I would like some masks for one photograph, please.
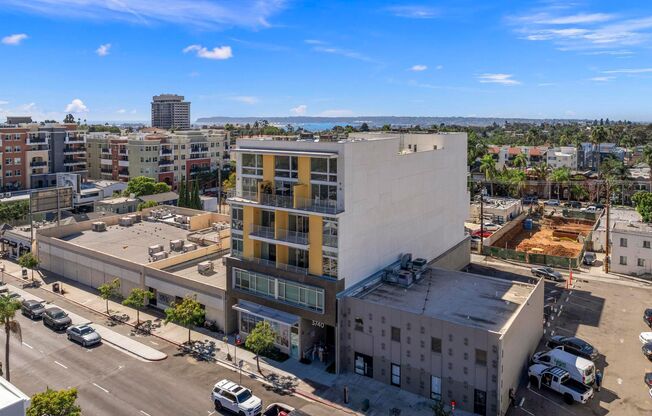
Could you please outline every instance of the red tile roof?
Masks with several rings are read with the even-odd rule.
[[[511,155],[516,155],[521,154],[521,149],[517,147],[510,147],[508,150],[508,154]]]

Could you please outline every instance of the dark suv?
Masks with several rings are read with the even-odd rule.
[[[562,345],[564,351],[569,353],[589,360],[594,361],[598,358],[598,350],[587,342],[579,338],[573,337],[566,337],[557,335],[550,338],[547,344],[548,347],[552,349]]]
[[[25,300],[21,302],[21,310],[22,314],[28,317],[33,320],[41,317],[45,311],[45,307],[44,307],[42,302],[34,300]]]
[[[43,322],[45,326],[47,326],[56,331],[65,329],[72,324],[71,319],[63,310],[55,307],[53,308],[48,308],[43,315]]]
[[[646,309],[644,312],[643,318],[645,323],[652,328],[652,308],[648,308],[650,309]]]

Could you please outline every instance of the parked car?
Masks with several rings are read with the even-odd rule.
[[[556,335],[550,338],[546,345],[552,349],[562,346],[563,350],[577,356],[593,361],[597,359],[599,354],[597,349],[587,342],[579,338]]]
[[[308,414],[302,411],[293,408],[285,404],[279,403],[273,403],[268,406],[262,416],[308,416]]]
[[[531,267],[531,272],[534,276],[539,277],[555,281],[566,281],[562,274],[556,271],[550,267]]]
[[[604,204],[598,203],[594,204],[594,205],[596,209],[600,209],[601,210],[605,208]]]
[[[528,375],[531,383],[540,389],[542,386],[559,393],[563,396],[564,401],[568,404],[572,404],[576,402],[584,404],[593,397],[594,393],[592,388],[571,378],[569,372],[559,367],[549,367],[539,364],[531,365],[528,371]]]
[[[586,252],[584,255],[583,259],[583,263],[590,266],[594,265],[596,261],[596,254],[592,252]]]
[[[646,324],[652,328],[652,308],[649,308],[645,310],[643,315],[643,319]]]
[[[577,201],[572,201],[564,203],[564,206],[567,207],[577,209],[581,208],[581,203]]]
[[[483,229],[486,230],[491,231],[495,231],[499,229],[500,227],[499,225],[494,223],[488,222],[487,222],[483,224]]]
[[[646,344],[650,342],[652,342],[652,332],[643,332],[639,334],[639,339],[642,344]]]
[[[211,397],[215,405],[216,410],[220,411],[224,409],[232,412],[241,416],[258,416],[262,414],[262,403],[261,399],[253,395],[251,390],[226,379],[224,379],[215,384],[212,392]]]
[[[587,385],[592,385],[595,379],[595,364],[591,361],[562,350],[560,346],[551,350],[538,352],[533,355],[532,360],[533,363],[546,365],[551,367],[555,366],[563,369],[568,372],[573,379]]]
[[[648,342],[642,346],[642,351],[643,353],[647,358],[652,360],[652,342]]]
[[[72,324],[71,319],[66,312],[59,308],[55,307],[46,309],[42,316],[44,325],[47,326],[56,331],[65,329]]]
[[[644,381],[647,386],[651,388],[652,388],[652,372],[649,372],[644,375]]]
[[[531,204],[535,204],[538,203],[538,197],[536,196],[527,196],[523,198],[523,204],[527,205]]]
[[[33,320],[41,317],[45,311],[45,306],[44,308],[43,302],[35,300],[25,300],[21,302],[21,311],[23,315],[28,317]]]
[[[100,334],[95,331],[95,329],[88,325],[75,325],[67,328],[66,332],[68,340],[80,343],[84,347],[86,347],[100,343],[102,339],[101,338]]]
[[[581,209],[581,211],[588,213],[596,213],[597,211],[597,207],[594,205],[593,205]]]
[[[481,233],[480,230],[478,230],[473,232],[472,236],[479,237],[482,235],[483,238],[487,238],[493,234],[492,232],[488,231],[485,230],[485,231]]]
[[[544,205],[551,206],[560,206],[560,200],[556,199],[549,199],[544,202]]]

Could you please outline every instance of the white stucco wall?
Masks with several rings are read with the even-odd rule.
[[[611,272],[633,275],[641,275],[647,273],[652,273],[652,249],[643,247],[644,241],[649,241],[652,245],[652,234],[644,235],[623,232],[613,229],[610,238],[612,251],[611,256]],[[620,264],[620,257],[624,255],[627,259],[627,265]],[[627,238],[627,247],[621,247],[621,238]],[[644,265],[638,267],[638,259],[643,259]]]

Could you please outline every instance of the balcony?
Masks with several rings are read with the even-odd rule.
[[[174,161],[173,160],[165,159],[160,159],[158,165],[159,163],[159,166],[173,165],[174,163]]]
[[[30,166],[33,167],[42,167],[47,166],[47,161],[31,161]]]
[[[100,164],[108,165],[112,165],[113,163],[114,162],[110,159],[106,159],[102,158],[100,160]]]
[[[102,168],[101,170],[100,168],[100,172],[104,174],[111,174],[113,173],[113,169],[106,169]]]
[[[237,202],[252,203],[266,206],[314,212],[326,214],[335,215],[344,211],[337,206],[337,201],[331,200],[322,200],[314,198],[305,198],[290,196],[278,195],[267,193],[254,193],[245,191],[238,193],[232,190],[227,193],[227,198]]]
[[[27,145],[38,144],[45,144],[46,142],[46,138],[44,137],[29,137],[27,140]]]
[[[338,248],[338,239],[336,235],[323,235],[323,246],[334,248]]]
[[[309,246],[309,234],[307,233],[300,232],[283,229],[274,229],[273,227],[261,226],[263,225],[250,224],[250,230],[249,237],[255,240],[257,239],[262,240],[271,240],[272,243],[278,243],[301,249],[307,249]]]
[[[304,275],[308,275],[308,268],[301,267],[283,263],[276,261],[261,258],[257,257],[246,257],[243,255],[239,255],[238,258],[247,261],[262,265],[268,267],[284,270]]]
[[[75,165],[86,164],[86,160],[85,159],[77,158],[64,158],[63,163],[64,161],[64,165]]]
[[[101,151],[102,154],[111,154],[111,152],[109,148],[102,148]]]
[[[78,136],[74,135],[76,136],[66,136],[64,142],[67,143],[84,143],[85,141],[85,139],[82,135]]]
[[[83,146],[65,146],[63,150],[64,155],[65,154],[85,154],[87,149]]]
[[[207,147],[191,147],[190,152],[191,153],[205,153],[209,151],[209,148]]]
[[[172,150],[170,149],[161,148],[160,153],[162,155],[167,155],[172,154]]]

